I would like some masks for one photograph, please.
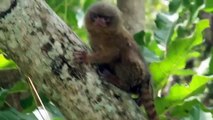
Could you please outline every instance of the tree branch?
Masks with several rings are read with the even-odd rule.
[[[4,0],[0,2],[0,48],[11,58],[15,61],[23,73],[31,78],[37,86],[40,89],[56,104],[68,120],[103,120],[107,119],[118,120],[144,120],[144,115],[137,106],[127,94],[112,86],[100,81],[95,71],[95,67],[75,64],[73,61],[73,50],[86,49],[86,48],[74,33],[70,29],[48,6],[43,0]]]
[[[145,5],[144,7],[145,3],[144,0],[117,0],[117,5],[122,12],[123,13],[124,23],[125,27],[133,34],[134,34],[144,29],[145,17]]]

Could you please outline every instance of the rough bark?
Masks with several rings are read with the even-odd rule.
[[[144,29],[145,17],[145,0],[117,0],[117,5],[122,12],[123,13],[124,23],[125,27],[133,34],[134,34]]]
[[[101,81],[95,71],[95,67],[75,64],[73,61],[73,50],[85,50],[86,48],[79,39],[72,31],[47,5],[44,0],[2,0],[0,3],[0,49],[4,50],[8,56],[16,62],[20,69],[24,74],[32,79],[39,89],[43,91],[59,108],[68,120],[109,120],[107,119],[116,120],[141,120],[145,119],[143,114],[131,98],[125,93],[116,88]]]

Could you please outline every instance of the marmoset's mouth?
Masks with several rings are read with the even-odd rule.
[[[103,27],[107,27],[107,24],[104,18],[99,18],[99,17],[95,19],[94,24],[97,26]]]
[[[109,25],[110,25],[112,18],[113,17],[101,15],[94,13],[93,12],[90,16],[90,17],[92,21],[93,23],[94,21],[94,24],[98,26],[105,27]]]

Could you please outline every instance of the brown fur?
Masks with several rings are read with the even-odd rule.
[[[139,98],[137,102],[139,106],[143,104],[147,112],[147,114],[150,120],[158,120],[154,105],[153,97],[150,82],[150,76],[147,70],[146,65],[133,38],[125,28],[123,27],[119,10],[114,6],[110,5],[106,3],[99,2],[92,6],[88,11],[85,18],[86,27],[88,31],[90,39],[90,44],[93,50],[92,54],[88,54],[84,52],[79,52],[75,53],[76,61],[85,63],[106,64],[113,70],[115,75],[109,74],[106,77],[108,82],[113,84],[123,90],[130,92],[135,92],[139,94]],[[102,15],[112,17],[110,24],[105,27],[96,26],[93,18],[94,14]]]

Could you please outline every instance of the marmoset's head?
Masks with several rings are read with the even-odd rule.
[[[108,3],[104,2],[97,2],[89,8],[87,12],[85,17],[85,21],[86,27],[89,32],[92,31],[101,31],[99,32],[108,31],[106,32],[112,31],[116,31],[118,27],[122,24],[121,15],[121,13],[117,7]]]

